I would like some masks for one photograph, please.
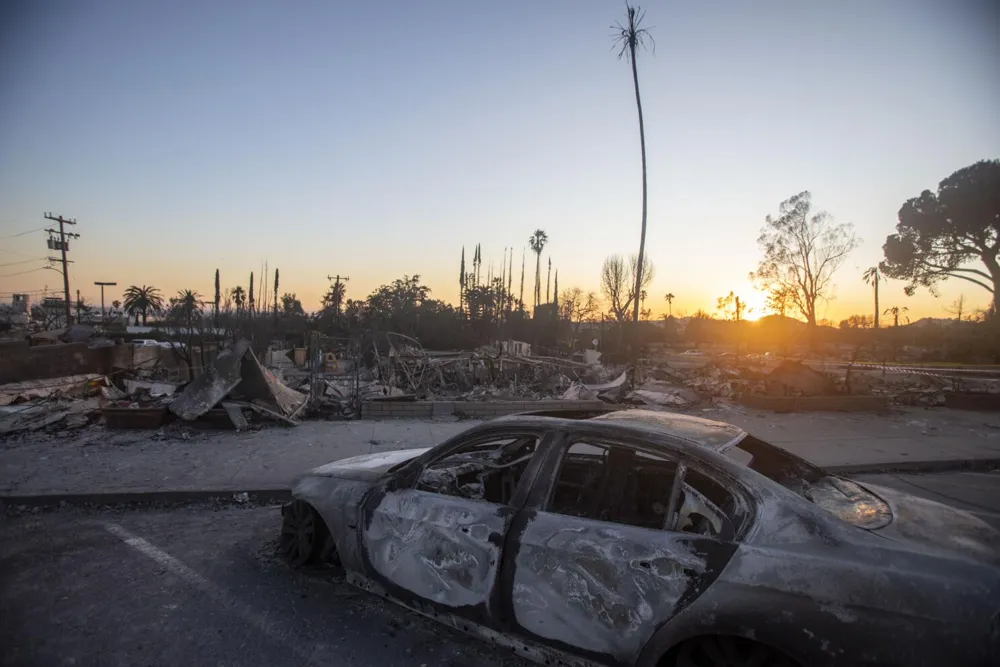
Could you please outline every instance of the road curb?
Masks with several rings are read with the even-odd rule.
[[[935,473],[968,471],[973,472],[979,472],[1000,469],[1000,457],[989,459],[959,460],[909,461],[889,463],[855,464],[832,466],[819,466],[833,474],[846,476],[863,474],[886,473]]]
[[[130,505],[153,504],[179,504],[214,501],[225,504],[233,504],[283,502],[291,498],[290,488],[277,488],[255,489],[247,488],[237,489],[171,490],[83,493],[15,494],[0,494],[0,513],[8,507],[24,506],[31,507],[49,507],[69,505]]]

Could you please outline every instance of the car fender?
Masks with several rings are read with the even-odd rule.
[[[773,595],[747,596],[745,590],[739,593],[745,599],[734,606],[733,599],[721,590],[710,590],[672,619],[661,626],[646,643],[635,663],[637,667],[657,667],[661,659],[674,648],[689,639],[706,636],[725,636],[740,637],[760,643],[778,651],[800,664],[807,664],[811,667],[834,667],[837,663],[837,657],[831,655],[828,662],[816,662],[816,638],[804,633],[799,637],[788,632],[789,623],[786,617],[779,620],[775,615],[769,615],[765,610],[788,608],[778,597]]]
[[[360,572],[364,571],[360,550],[358,523],[360,515],[360,507],[366,494],[372,487],[370,483],[362,481],[311,475],[305,475],[295,485],[292,492],[293,498],[305,501],[315,509],[323,520],[333,539],[342,565],[346,570]]]

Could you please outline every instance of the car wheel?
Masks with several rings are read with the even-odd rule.
[[[668,663],[674,667],[797,667],[796,663],[770,647],[744,638],[723,636],[708,636],[688,640],[679,647],[673,661]]]
[[[323,520],[312,506],[302,500],[294,500],[282,507],[282,526],[279,541],[279,552],[290,565],[297,567],[318,562],[332,551],[332,539]]]

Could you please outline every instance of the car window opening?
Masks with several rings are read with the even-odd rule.
[[[430,492],[499,504],[508,504],[531,458],[537,449],[538,438],[531,436],[489,440],[467,447],[427,466],[422,473],[416,489]]]
[[[607,447],[585,443],[576,443],[564,455],[548,509],[555,513],[657,530],[671,530],[717,537],[731,531],[731,522],[723,507],[736,507],[732,495],[717,483],[694,471],[687,471],[679,496],[677,512],[670,516],[671,492],[677,477],[678,464],[674,461],[621,447]]]

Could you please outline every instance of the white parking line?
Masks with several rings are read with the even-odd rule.
[[[108,522],[102,524],[105,529],[133,549],[157,563],[188,583],[198,588],[219,604],[235,612],[242,620],[269,639],[285,647],[305,664],[316,664],[310,653],[295,643],[287,641],[266,619],[248,610],[242,605],[234,600],[223,590],[173,556],[117,524]]]

